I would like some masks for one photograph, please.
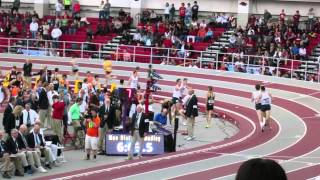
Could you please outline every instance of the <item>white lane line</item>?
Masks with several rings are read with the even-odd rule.
[[[94,174],[97,174],[110,171],[117,169],[122,169],[124,168],[136,166],[149,163],[157,162],[163,160],[171,159],[195,154],[196,153],[202,153],[207,151],[216,150],[225,147],[235,144],[240,143],[244,141],[253,135],[256,130],[256,126],[251,120],[244,116],[240,114],[230,110],[218,107],[216,108],[224,111],[234,114],[243,118],[246,120],[253,126],[253,130],[246,136],[242,138],[232,142],[216,146],[211,146],[211,147],[199,150],[191,151],[188,152],[175,155],[171,155],[164,157],[134,163],[118,166],[99,170],[91,171],[79,174],[67,176],[59,178],[55,178],[54,180],[64,180],[73,178],[77,178]]]
[[[277,153],[278,152],[282,151],[286,149],[288,149],[296,144],[305,137],[307,130],[307,128],[305,122],[300,119],[297,115],[281,107],[278,108],[280,108],[296,117],[301,121],[304,126],[304,132],[301,138],[299,139],[294,143],[289,146],[286,147],[279,150],[275,152],[270,152],[272,153],[264,155],[260,155],[250,156],[251,157],[261,157],[266,156]],[[212,168],[213,167],[199,170],[201,171],[197,171],[190,173],[186,173],[184,174],[171,177],[169,178],[175,178],[184,176],[189,175],[196,173],[202,172],[213,169],[217,169],[216,168],[228,166],[237,163],[242,162],[244,161],[236,161],[231,163],[230,163],[219,166]],[[280,134],[281,130],[281,126],[277,121],[273,118],[274,119],[276,123],[278,123],[279,129],[278,133],[275,137],[268,141],[258,146],[253,147],[249,149],[244,150],[239,152],[238,153],[262,146],[267,143],[274,140]],[[139,174],[133,175],[125,177],[119,178],[120,179],[128,178],[144,174],[146,173],[141,173]],[[215,157],[214,158],[210,158],[210,159],[214,159]],[[231,175],[227,175],[225,176],[229,176]],[[155,171],[150,171],[153,172]],[[145,172],[148,173],[150,172]]]

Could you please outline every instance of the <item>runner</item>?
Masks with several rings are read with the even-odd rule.
[[[214,87],[210,86],[209,85],[206,99],[206,103],[207,119],[207,123],[206,128],[212,127],[211,126],[211,121],[214,111],[213,112],[214,108],[215,93],[213,92],[213,88]]]
[[[128,83],[129,87],[132,88],[137,89],[138,87],[138,83],[139,79],[138,72],[137,70],[134,70],[132,75],[130,77]]]
[[[272,97],[270,93],[266,91],[265,86],[261,86],[261,95],[259,97],[261,103],[261,107],[262,117],[266,118],[265,119],[263,124],[262,131],[263,132],[265,127],[269,127],[270,130],[271,128],[269,123],[271,112],[271,107]]]
[[[256,84],[255,86],[255,90],[252,94],[252,96],[251,101],[254,102],[256,111],[260,125],[260,126],[263,131],[263,124],[264,124],[262,116],[261,107],[261,103],[259,99],[259,98],[261,94],[261,86],[260,84]]]

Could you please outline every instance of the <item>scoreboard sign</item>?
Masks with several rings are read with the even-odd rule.
[[[127,134],[106,134],[106,154],[109,155],[127,155],[130,149],[131,145],[131,135]],[[163,135],[153,134],[152,135],[148,135],[144,137],[144,141],[142,153],[144,155],[154,155],[163,154],[164,152],[164,139]],[[138,141],[135,146],[135,148],[134,153],[138,153],[140,147]]]

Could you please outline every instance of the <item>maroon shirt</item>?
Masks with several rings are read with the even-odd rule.
[[[52,105],[53,109],[52,118],[60,120],[63,120],[63,116],[64,112],[65,104],[64,102],[56,102]]]

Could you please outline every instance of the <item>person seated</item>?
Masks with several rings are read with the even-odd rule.
[[[11,161],[9,153],[7,150],[6,142],[3,140],[4,134],[4,133],[1,129],[0,131],[0,172],[3,178],[8,179],[15,175],[15,166]]]
[[[48,172],[42,167],[40,159],[41,158],[41,154],[39,151],[35,151],[35,149],[31,148],[28,143],[27,138],[28,133],[29,133],[26,125],[22,124],[19,128],[17,140],[18,146],[20,147],[26,152],[29,164],[33,170],[34,168],[40,172],[45,173]]]
[[[205,42],[206,40],[206,42],[212,39],[214,35],[212,29],[210,28],[208,28],[208,30],[204,39]]]
[[[154,123],[158,123],[162,125],[167,125],[167,120],[168,110],[167,108],[163,108],[161,111],[161,113],[156,114],[154,118]]]
[[[200,28],[199,30],[196,38],[196,42],[200,42],[203,41],[206,36],[206,32],[207,33],[205,28]]]
[[[24,176],[24,172],[26,172],[28,174],[32,174],[33,172],[31,168],[31,166],[27,160],[27,156],[24,150],[19,146],[17,138],[18,138],[19,133],[17,129],[12,129],[10,133],[12,135],[8,137],[6,141],[7,152],[12,156],[17,158],[18,163],[16,163],[15,168],[16,166],[16,171],[15,175],[18,176]]]
[[[250,179],[269,180],[287,180],[287,178],[286,174],[284,170],[276,161],[268,159],[256,158],[255,159],[251,159],[243,163],[238,170],[235,180],[246,180]]]
[[[100,36],[104,36],[106,33],[104,29],[105,29],[102,24],[103,23],[99,23],[97,26],[97,29],[95,33],[95,36],[99,35]]]

